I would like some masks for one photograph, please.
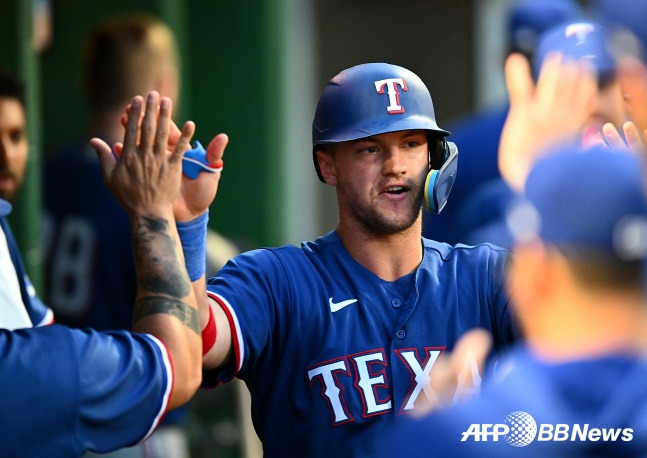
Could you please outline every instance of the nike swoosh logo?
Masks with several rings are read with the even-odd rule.
[[[329,301],[330,308],[333,313],[338,311],[342,309],[347,306],[357,302],[357,299],[351,299],[335,303],[332,298],[330,296]]]

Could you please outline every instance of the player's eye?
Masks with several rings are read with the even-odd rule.
[[[13,130],[10,132],[10,136],[11,142],[15,144],[21,142],[25,137],[25,131],[21,129],[15,129],[17,130]]]
[[[374,154],[378,152],[378,148],[375,146],[366,146],[359,149],[359,153],[364,154]]]

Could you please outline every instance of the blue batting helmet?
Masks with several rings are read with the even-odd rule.
[[[448,131],[442,129],[437,125],[432,100],[428,89],[419,77],[412,72],[402,67],[385,63],[368,63],[355,66],[342,71],[328,82],[318,102],[312,128],[314,164],[320,180],[324,181],[319,168],[315,152],[318,146],[363,138],[384,133],[406,130],[422,129],[439,137],[450,135]]]

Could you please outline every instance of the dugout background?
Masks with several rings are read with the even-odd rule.
[[[32,0],[48,10],[52,28],[51,43],[38,53],[31,47],[32,9],[29,1],[11,0],[0,20],[0,65],[13,68],[27,80],[31,150],[28,178],[11,220],[36,286],[40,285],[40,225],[32,223],[40,217],[40,157],[55,146],[81,135],[85,127],[87,111],[80,88],[80,59],[83,40],[93,26],[106,16],[139,10],[153,11],[172,26],[180,43],[182,62],[182,98],[177,120],[194,119],[197,124],[196,139],[207,141],[218,132],[228,132],[231,141],[226,153],[226,167],[209,225],[246,248],[299,242],[332,229],[336,222],[336,206],[333,190],[318,182],[311,160],[310,127],[316,99],[328,79],[347,66],[370,61],[385,61],[405,66],[417,72],[430,87],[440,126],[475,106],[474,16],[479,7],[470,0],[246,0],[238,3],[207,0]],[[487,0],[494,5],[505,5],[506,1]]]

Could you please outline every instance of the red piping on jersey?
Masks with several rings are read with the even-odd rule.
[[[234,347],[236,364],[235,365],[235,373],[234,375],[238,373],[242,367],[242,350],[241,346],[242,344],[240,328],[234,311],[225,299],[213,292],[207,291],[208,297],[214,300],[222,309],[225,313],[232,331],[232,340]]]
[[[202,339],[202,356],[206,355],[209,351],[214,346],[216,339],[217,334],[217,330],[213,313],[211,306],[209,306],[209,317],[208,322],[206,326],[202,331],[201,335]]]

